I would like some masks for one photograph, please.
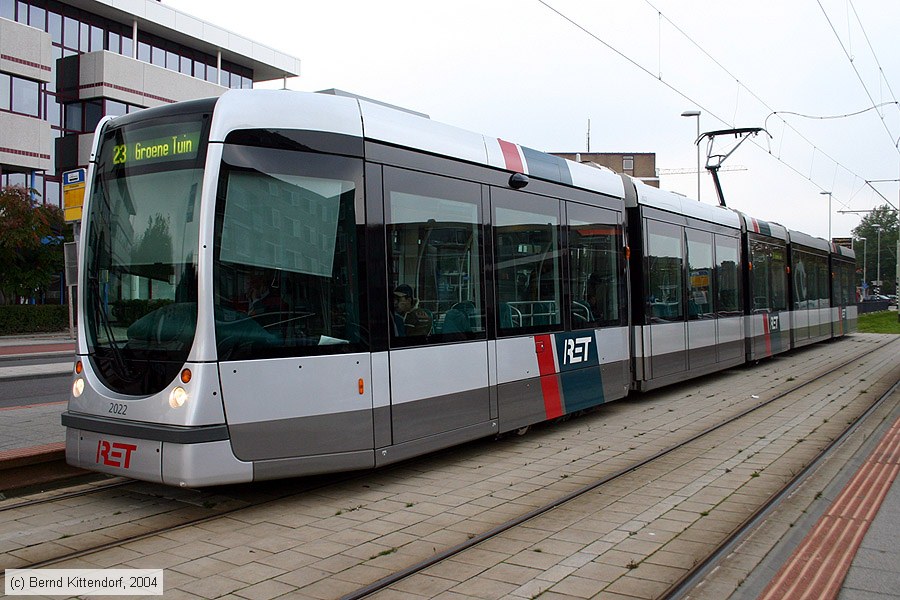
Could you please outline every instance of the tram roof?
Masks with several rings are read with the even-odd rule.
[[[637,194],[637,200],[640,205],[647,206],[673,213],[733,228],[739,229],[741,224],[738,213],[728,208],[715,205],[706,204],[679,194],[650,186],[638,180],[633,180]]]
[[[745,227],[748,232],[752,232],[786,241],[788,240],[788,230],[783,226],[773,222],[769,222],[754,218],[739,211],[734,211],[739,214]]]
[[[344,134],[510,171],[523,173],[531,177],[564,184],[620,198],[624,195],[623,182],[619,176],[609,171],[577,163],[496,138],[476,133],[432,120],[423,115],[359,97],[329,93],[325,94],[279,90],[229,90],[219,99],[211,133],[211,141],[223,141],[229,131],[247,128],[290,128]]]
[[[845,258],[854,259],[856,258],[854,250],[845,246],[840,245],[832,243],[832,253]]]
[[[789,240],[791,244],[797,244],[820,250],[827,252],[833,252],[832,244],[831,244],[825,239],[814,237],[805,233],[793,230],[789,230]]]

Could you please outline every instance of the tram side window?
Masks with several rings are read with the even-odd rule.
[[[856,304],[855,269],[855,263],[844,263],[842,271],[842,278],[841,282],[842,294],[842,304],[846,306]]]
[[[737,316],[741,314],[741,297],[739,251],[739,240],[735,238],[719,235],[715,235],[717,269],[717,308],[719,316]]]
[[[818,288],[819,308],[830,308],[830,295],[831,287],[830,282],[831,278],[828,266],[828,256],[816,256],[816,270],[818,282]]]
[[[750,251],[752,306],[752,312],[766,312],[771,308],[772,298],[773,268],[771,246],[760,241],[752,240],[750,244]]]
[[[782,246],[772,246],[771,249],[771,308],[775,310],[787,310],[788,306],[787,287],[787,278],[786,249]]]
[[[779,311],[787,309],[784,249],[780,247],[757,240],[751,240],[751,254],[752,308],[753,312]]]
[[[620,263],[623,245],[622,232],[616,214],[610,211],[571,204],[568,209],[568,228],[570,275],[570,287],[572,295],[571,313],[572,327],[576,329],[581,328],[614,325],[621,323],[622,295],[625,289],[620,280],[621,274]]]
[[[312,355],[359,351],[365,348],[360,287],[362,221],[357,214],[357,205],[361,205],[361,160],[284,150],[225,145],[216,206],[214,281],[216,334],[219,358],[232,360],[279,356]]]
[[[665,223],[647,220],[647,248],[649,280],[647,300],[651,319],[655,321],[681,321],[684,317],[682,297],[684,288],[683,275],[684,254],[682,239],[684,235],[682,227]]]
[[[540,199],[520,193],[515,194],[505,191],[495,191],[494,220],[499,331],[502,336],[533,331],[558,330],[561,323],[562,288],[559,230],[559,201],[546,198]],[[501,197],[510,199],[499,206]]]
[[[481,188],[477,184],[386,167],[384,179],[388,226],[390,291],[392,307],[391,330],[392,343],[402,345],[425,342],[458,341],[483,338],[485,334],[481,229],[479,222]]]
[[[688,311],[689,319],[699,319],[714,318],[712,283],[713,277],[713,234],[691,229],[687,229],[688,266],[689,282]]]
[[[849,299],[847,293],[847,264],[842,261],[834,260],[832,263],[833,268],[832,273],[832,291],[833,305],[838,306],[843,306],[847,304]]]
[[[792,272],[794,284],[794,309],[818,308],[818,295],[814,262],[812,260],[812,256],[804,252],[794,250],[792,253]]]

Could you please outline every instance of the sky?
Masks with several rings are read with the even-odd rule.
[[[655,152],[663,188],[697,198],[697,119],[680,117],[683,111],[700,110],[700,131],[763,126],[768,131],[749,138],[724,162],[720,177],[727,205],[756,217],[827,238],[830,191],[832,237],[847,237],[865,214],[842,214],[837,211],[866,210],[889,201],[896,208],[900,194],[900,107],[900,56],[896,42],[900,24],[900,3],[895,0],[593,0],[462,0],[431,2],[424,0],[266,0],[253,4],[207,0],[162,0],[165,4],[301,59],[301,76],[287,80],[287,88],[303,91],[337,88],[425,113],[435,120],[548,152],[586,152],[589,120],[591,152]],[[711,176],[703,169],[699,201],[717,204]],[[733,136],[715,143],[716,155],[732,150]],[[256,87],[284,87],[282,80]]]

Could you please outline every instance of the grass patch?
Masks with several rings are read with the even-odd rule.
[[[898,321],[898,313],[894,311],[882,311],[859,315],[858,320],[858,332],[865,333],[900,334],[900,321]]]

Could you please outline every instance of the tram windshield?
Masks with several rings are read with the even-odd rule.
[[[109,388],[125,394],[142,395],[159,392],[176,377],[191,348],[197,320],[197,263],[201,185],[205,159],[204,114],[167,115],[165,119],[127,119],[123,125],[113,125],[104,132],[98,152],[89,210],[84,219],[86,242],[84,249],[84,310],[88,345],[97,373]]]

